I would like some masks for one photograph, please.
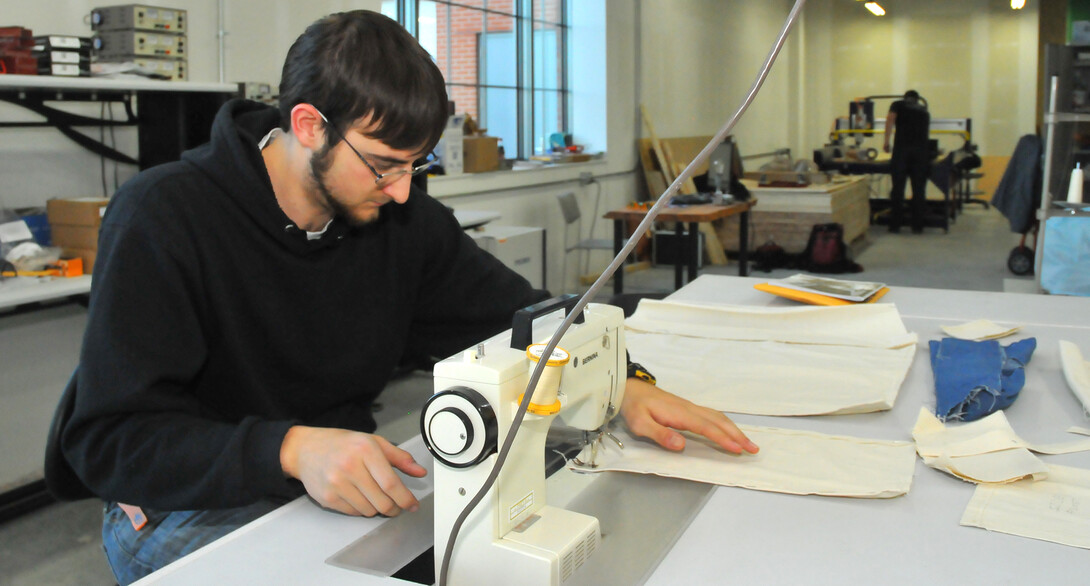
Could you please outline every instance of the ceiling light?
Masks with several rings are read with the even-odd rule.
[[[1018,10],[1024,8],[1025,0],[1011,0],[1011,9]]]
[[[868,2],[864,5],[871,13],[877,16],[881,16],[885,15],[885,10],[876,2]],[[1012,2],[1018,1],[1020,0],[1012,0]]]

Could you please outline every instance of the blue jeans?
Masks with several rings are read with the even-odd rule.
[[[179,511],[161,511],[143,510],[148,522],[137,532],[124,511],[113,502],[105,503],[102,533],[104,550],[115,577],[122,586],[129,584],[223,536],[253,520],[281,506],[284,502],[264,500],[241,508],[215,510]]]

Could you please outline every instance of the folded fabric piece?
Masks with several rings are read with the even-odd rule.
[[[1047,466],[1047,480],[1017,482],[1003,485],[978,485],[959,524],[965,526],[974,526],[994,531],[1090,549],[1090,507],[1085,505],[1090,502],[1090,470],[1060,466]]]
[[[811,306],[797,307],[763,307],[707,305],[643,299],[635,313],[625,320],[626,328],[632,331],[670,334],[701,338],[746,341],[772,341],[809,344],[826,344],[886,348],[897,348],[916,344],[916,335],[907,331],[895,307],[890,304],[860,304],[830,307]]]
[[[929,341],[930,353],[936,388],[936,415],[943,420],[973,421],[1012,404],[1025,382],[1024,366],[1028,363],[1036,347],[1036,338],[1028,338],[1003,347],[993,340],[971,341],[944,337],[941,341]]]
[[[972,423],[946,425],[922,406],[912,433],[918,453],[927,465],[967,481],[977,483],[1009,483],[1028,477],[1041,480],[1047,476],[1047,466],[1030,452],[1059,454],[1090,450],[1090,440],[1082,439],[1057,444],[1033,445],[1026,442],[1015,433],[1003,412],[999,411]]]
[[[796,344],[705,339],[666,334],[652,334],[628,331],[625,338],[628,351],[657,376],[659,386],[699,405],[727,412],[785,416],[862,413],[891,409],[916,354],[915,345],[894,349],[848,346]]]
[[[954,326],[941,326],[942,330],[948,335],[955,338],[978,341],[990,339],[996,339],[1008,336],[1017,332],[1021,327],[1004,327],[985,319],[982,319]]]
[[[1085,361],[1077,345],[1069,341],[1061,340],[1059,344],[1062,367],[1068,385],[1082,405],[1085,412],[1090,415],[1090,362]]]
[[[915,464],[912,442],[875,440],[794,430],[738,425],[761,449],[758,454],[731,455],[701,438],[689,436],[683,452],[670,452],[651,442],[634,438],[621,430],[615,434],[625,446],[623,450],[610,442],[603,442],[595,469],[571,464],[572,469],[584,472],[622,471],[687,479],[706,483],[793,494],[873,498],[889,498],[906,494],[910,488]]]

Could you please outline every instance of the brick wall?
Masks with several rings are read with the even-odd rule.
[[[504,14],[441,4],[437,6],[437,62],[448,83],[476,84],[480,81],[478,67],[481,33],[486,30],[490,32],[510,32],[514,30],[515,17],[507,15],[514,13],[514,0],[488,0],[487,6],[490,11],[496,11]],[[457,112],[470,114],[480,121],[478,95],[478,89],[474,87],[448,86],[449,98],[455,102]],[[560,21],[561,0],[542,0],[535,2],[536,8],[535,18],[553,22]],[[459,0],[462,4],[479,7],[485,6],[483,0]],[[535,23],[535,30],[551,26]]]

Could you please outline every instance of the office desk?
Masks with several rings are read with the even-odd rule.
[[[1090,571],[1090,551],[958,525],[975,486],[928,467],[918,458],[912,488],[906,496],[885,500],[799,496],[716,486],[706,504],[650,576],[647,584],[829,584],[1085,584]],[[1067,387],[1060,369],[1057,341],[1062,338],[1078,344],[1085,353],[1090,346],[1090,298],[975,292],[894,287],[882,301],[896,304],[908,329],[919,334],[918,353],[892,411],[858,415],[784,418],[736,415],[738,422],[890,440],[908,440],[920,407],[934,405],[933,384],[926,341],[942,337],[941,326],[984,317],[998,323],[1023,326],[1020,333],[1001,342],[1034,335],[1039,346],[1026,371],[1026,386],[1006,414],[1016,432],[1030,443],[1058,442],[1077,438],[1063,431],[1072,425],[1087,427],[1090,422]],[[403,584],[328,566],[322,561],[384,520],[350,518],[322,511],[304,499],[282,508],[147,578],[142,584],[236,583],[241,584]],[[672,295],[671,300],[787,308],[798,304],[752,289],[761,279],[704,275]],[[549,501],[568,499],[594,477],[564,471],[549,479]],[[1040,457],[1046,463],[1090,468],[1090,452]],[[419,494],[428,489],[412,484]]]
[[[740,277],[748,275],[748,234],[750,210],[757,202],[756,198],[751,200],[724,205],[709,204],[677,207],[669,206],[662,209],[656,220],[676,222],[675,232],[677,241],[686,243],[675,257],[675,291],[683,286],[682,269],[686,264],[684,259],[688,259],[688,281],[695,280],[697,275],[697,255],[701,253],[699,249],[698,223],[713,222],[720,219],[736,215],[740,215],[738,260]],[[608,212],[602,217],[614,220],[614,254],[619,253],[625,240],[625,228],[629,221],[636,226],[646,215],[649,210],[636,208],[623,208]],[[619,294],[623,292],[624,267],[614,274],[614,293]],[[687,235],[683,238],[684,227],[688,223]],[[717,242],[710,242],[708,246],[722,246]]]

